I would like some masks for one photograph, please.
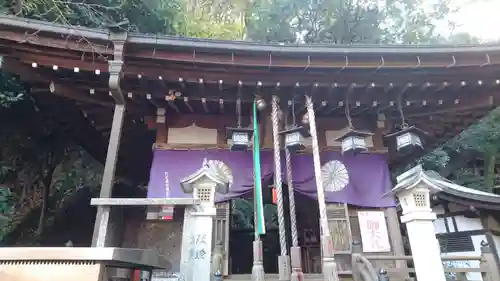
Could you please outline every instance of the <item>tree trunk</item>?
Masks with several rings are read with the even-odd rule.
[[[35,232],[39,235],[41,235],[45,226],[46,214],[47,216],[49,204],[48,201],[50,194],[50,188],[52,181],[53,173],[55,169],[56,168],[51,165],[48,170],[47,173],[43,179],[43,184],[42,203],[40,217],[37,232]]]
[[[494,187],[496,175],[495,175],[496,153],[497,153],[496,149],[489,149],[485,151],[484,159],[485,165],[484,176],[485,182],[484,180],[485,186],[486,189],[487,187],[487,191],[492,192]]]

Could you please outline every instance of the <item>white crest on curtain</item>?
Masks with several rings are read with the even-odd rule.
[[[228,182],[229,182],[229,187],[230,189],[233,183],[233,176],[232,169],[224,162],[220,160],[209,160],[205,163],[213,173],[222,178]]]
[[[337,160],[333,160],[324,164],[321,169],[321,173],[323,180],[324,190],[328,192],[332,192],[339,191],[345,188],[349,182],[349,175],[346,166],[341,162]]]

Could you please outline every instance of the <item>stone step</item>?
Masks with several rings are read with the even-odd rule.
[[[224,278],[225,281],[251,281],[251,274],[235,274],[237,275],[232,275],[225,277]],[[304,276],[303,280],[306,281],[324,281],[323,275],[321,274],[304,274]],[[265,281],[279,281],[278,274],[265,274]],[[353,280],[351,276],[341,276],[339,281],[351,281]]]

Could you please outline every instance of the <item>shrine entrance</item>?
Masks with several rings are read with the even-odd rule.
[[[253,262],[252,249],[252,243],[254,240],[254,209],[253,198],[250,196],[246,198],[235,199],[231,201],[229,240],[229,261],[230,274],[251,274]],[[297,215],[297,224],[299,244],[304,246],[303,253],[309,255],[312,251],[313,254],[307,262],[304,256],[304,268],[314,268],[315,254],[315,249],[319,250],[319,233],[318,208],[315,200],[295,192]],[[263,245],[263,264],[265,273],[278,274],[278,261],[277,259],[280,254],[279,233],[277,205],[273,203],[271,187],[264,189],[264,213],[266,229],[266,234],[261,237]],[[288,189],[286,185],[283,185],[283,195],[285,222],[285,226],[287,238],[287,252],[289,252],[292,240],[291,234],[289,210]],[[315,270],[307,270],[312,273]]]

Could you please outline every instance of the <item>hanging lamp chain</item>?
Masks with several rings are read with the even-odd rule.
[[[398,109],[401,119],[401,129],[405,129],[409,126],[408,125],[406,122],[402,106],[402,98],[404,92],[405,92],[404,90],[398,95],[397,106],[398,104]]]
[[[240,128],[241,128],[241,100],[238,96],[237,102],[236,100],[236,105],[237,121],[237,127]]]
[[[351,85],[348,90],[346,94],[345,105],[345,112],[346,118],[348,122],[348,127],[349,129],[353,129],[352,118],[351,120],[350,112],[349,97],[350,93],[353,89],[354,85]]]

